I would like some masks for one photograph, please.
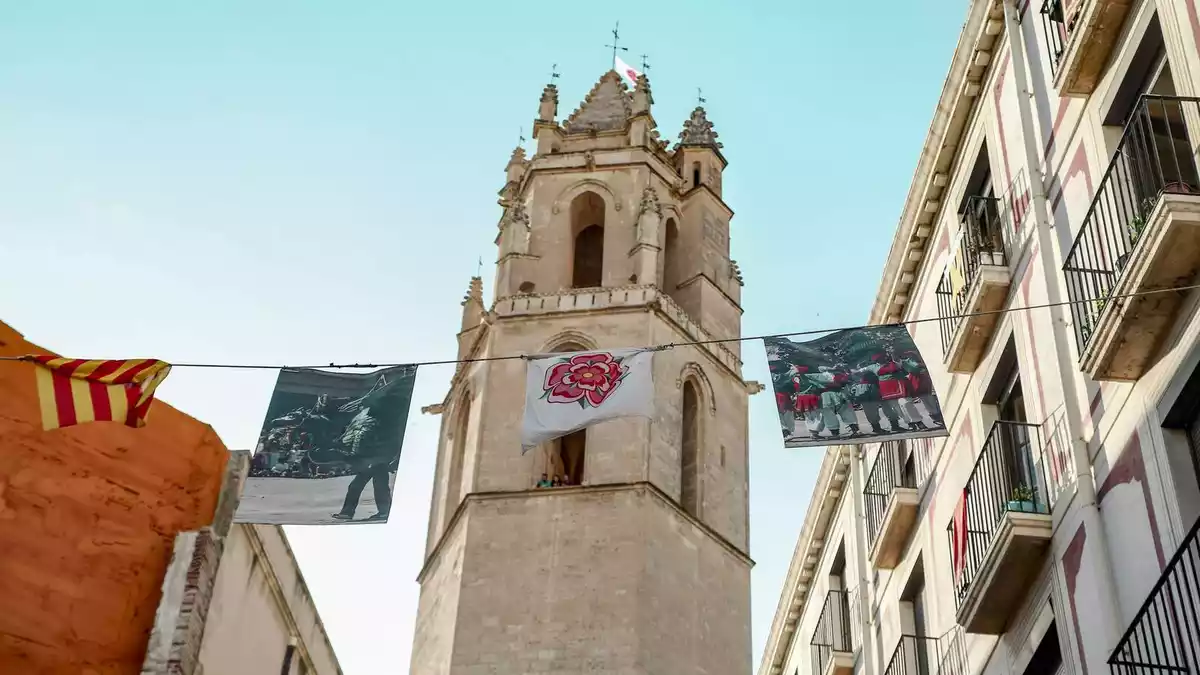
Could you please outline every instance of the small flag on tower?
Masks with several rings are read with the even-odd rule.
[[[619,56],[614,56],[615,62],[615,70],[625,78],[628,80],[631,85],[636,85],[637,79],[642,73],[623,61]]]
[[[72,359],[41,355],[24,357],[36,365],[36,379],[44,429],[48,430],[96,421],[116,421],[135,428],[144,426],[156,389],[170,372],[169,364],[152,359],[110,360],[92,360]]]

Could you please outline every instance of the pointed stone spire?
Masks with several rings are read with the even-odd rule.
[[[468,290],[462,302],[463,310],[461,332],[466,332],[476,327],[481,323],[484,310],[482,291],[482,279],[478,275],[471,278]]]
[[[526,158],[526,153],[523,147],[519,145],[514,148],[506,167],[506,190],[510,190],[519,185],[525,174],[529,164]]]
[[[650,112],[650,107],[654,103],[649,82],[647,76],[643,73],[638,76],[632,96],[632,114],[636,115]]]
[[[540,100],[538,120],[545,122],[554,122],[557,116],[558,92],[556,85],[550,82],[544,89]]]
[[[720,150],[723,146],[716,139],[719,135],[714,131],[712,122],[707,119],[706,112],[702,106],[696,106],[689,119],[684,122],[683,129],[679,136],[680,140],[677,146],[705,146]]]
[[[628,89],[621,76],[611,69],[601,77],[579,106],[562,125],[569,134],[616,130],[624,128],[631,114],[631,98]]]
[[[632,255],[634,260],[635,278],[642,283],[653,283],[656,278],[660,253],[659,242],[659,233],[661,224],[662,208],[657,192],[652,186],[646,186],[643,191],[635,228],[635,245]],[[631,279],[632,284],[639,282]]]

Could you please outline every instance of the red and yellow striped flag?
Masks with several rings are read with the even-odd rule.
[[[25,358],[36,365],[37,384],[44,429],[48,430],[95,421],[117,421],[135,428],[144,426],[155,390],[170,372],[169,364],[153,359],[107,360],[92,360],[72,359],[47,356],[30,356]]]

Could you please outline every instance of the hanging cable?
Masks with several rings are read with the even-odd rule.
[[[1191,285],[1142,291],[1124,294],[1113,294],[1103,298],[1063,301],[936,317],[927,317],[882,324],[868,324],[780,333],[705,340],[677,342],[641,347],[646,350],[662,350],[688,346],[699,346],[760,340],[798,337],[886,326],[906,326],[938,321],[945,321],[1042,309],[1078,304],[1089,304],[1099,300],[1108,301],[1163,293],[1182,292],[1200,289],[1200,283]],[[404,367],[414,368],[428,366],[465,364],[498,361],[528,359],[534,356],[530,354],[514,354],[510,355],[458,359],[436,360],[401,363],[335,363],[301,366],[249,364],[186,363],[171,363],[171,368],[198,368],[264,370],[297,369],[358,369]],[[0,356],[0,361],[27,361],[31,356]]]

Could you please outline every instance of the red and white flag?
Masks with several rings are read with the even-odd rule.
[[[642,73],[623,61],[619,56],[615,58],[615,65],[614,69],[625,78],[628,80],[631,86],[636,85],[637,79]]]
[[[528,364],[525,403],[521,440],[523,452],[549,440],[555,439],[600,422],[623,417],[651,417],[653,409],[652,351],[644,349],[619,349],[564,353],[530,360]]]
[[[968,491],[964,488],[954,511],[952,523],[952,566],[955,584],[959,583],[965,567],[965,561],[968,538],[967,537]]]

